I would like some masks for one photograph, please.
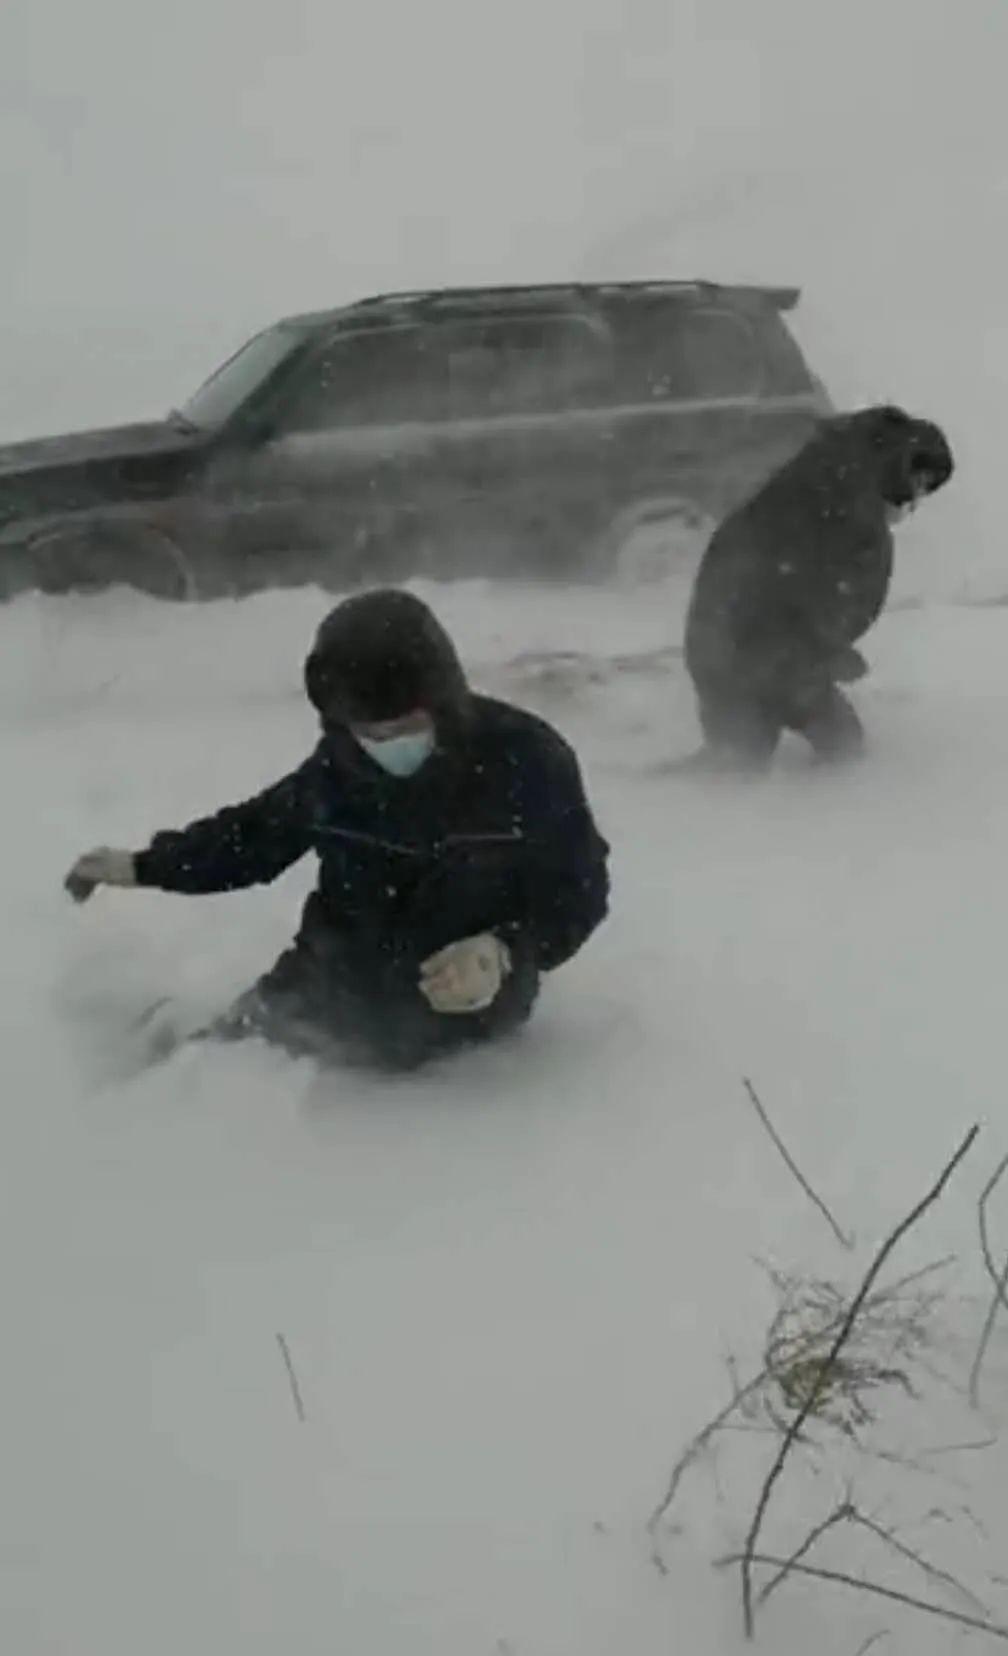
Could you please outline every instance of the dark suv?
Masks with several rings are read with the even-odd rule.
[[[414,293],[369,299],[346,308],[283,320],[251,339],[180,410],[162,421],[26,443],[0,450],[0,597],[28,588],[58,591],[124,582],[169,597],[213,596],[312,581],[332,587],[426,575],[598,579],[611,574],[632,532],[652,520],[678,518],[702,531],[797,447],[829,404],[783,320],[798,290],[655,281]]]

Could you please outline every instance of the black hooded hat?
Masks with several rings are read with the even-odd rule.
[[[898,406],[882,405],[863,409],[841,419],[840,426],[847,431],[865,455],[876,477],[881,495],[886,502],[897,507],[904,506],[922,495],[935,492],[949,481],[954,471],[954,460],[945,434],[934,422],[913,416]]]
[[[467,681],[453,643],[430,609],[411,593],[396,589],[379,589],[345,599],[323,620],[305,664],[305,690],[325,724],[342,726],[383,722],[422,708],[431,714],[440,730],[461,724],[470,698]]]

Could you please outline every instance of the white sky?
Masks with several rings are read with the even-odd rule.
[[[1008,111],[1002,89],[1008,10],[996,0],[740,0],[376,0],[157,0],[5,0],[0,10],[0,211],[6,254],[0,274],[0,349],[8,372],[0,402],[0,432],[8,436],[158,411],[181,398],[226,349],[277,314],[403,285],[607,274],[742,275],[803,282],[816,345],[841,394],[952,398],[952,425],[975,409],[979,380],[1008,381],[1008,334],[1000,322],[1008,259],[1003,223],[1008,197]]]

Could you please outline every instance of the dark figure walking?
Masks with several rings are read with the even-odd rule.
[[[896,407],[881,406],[826,420],[805,447],[717,529],[703,557],[692,594],[686,627],[685,661],[696,692],[705,748],[694,761],[703,765],[760,769],[769,764],[784,730],[801,732],[821,760],[837,760],[860,752],[864,739],[860,719],[838,685],[862,677],[868,668],[855,645],[882,611],[891,581],[893,553],[892,523],[949,480],[954,465],[941,429]]]
[[[261,1034],[295,1051],[372,1058],[408,1068],[437,1053],[513,1029],[530,1016],[541,977],[573,956],[608,912],[607,846],[595,827],[573,751],[547,723],[517,708],[470,692],[452,642],[423,602],[394,589],[356,596],[339,605],[322,624],[304,669],[307,693],[321,717],[324,736],[302,766],[256,797],[177,831],[160,833],[139,853],[100,848],[81,857],[66,879],[71,894],[83,901],[98,884],[147,886],[186,894],[223,892],[270,881],[311,850],[319,857],[319,883],[307,901],[295,942],[210,1033],[227,1037]]]

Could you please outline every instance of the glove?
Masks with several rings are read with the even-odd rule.
[[[510,952],[505,944],[492,933],[484,933],[454,942],[426,959],[421,965],[420,990],[434,1011],[449,1015],[472,1013],[486,1009],[494,1000],[511,968]]]
[[[127,887],[136,885],[135,855],[130,851],[101,847],[85,853],[77,859],[64,880],[65,889],[77,903],[85,902],[99,885]]]

